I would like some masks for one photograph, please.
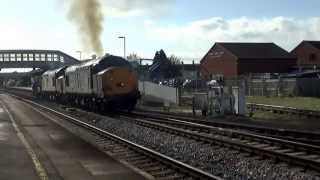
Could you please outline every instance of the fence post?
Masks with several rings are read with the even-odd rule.
[[[262,96],[264,96],[264,91],[265,83],[265,79],[263,77],[262,82]]]
[[[181,98],[182,94],[181,91],[182,93],[181,87],[178,86],[176,89],[176,91],[177,95],[176,93],[177,101],[178,106],[181,106]]]
[[[278,81],[277,92],[277,96],[282,96],[283,92],[282,91],[282,80],[280,76],[279,75]]]
[[[251,77],[249,74],[249,79],[248,77],[246,85],[248,89],[248,95],[251,96],[252,95],[251,91],[252,81]]]

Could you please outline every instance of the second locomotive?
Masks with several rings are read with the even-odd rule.
[[[129,62],[121,57],[109,55],[106,55],[101,58],[88,61],[78,64],[44,72],[41,77],[41,83],[39,83],[39,87],[35,88],[37,96],[66,103],[68,102],[80,106],[91,109],[97,109],[101,111],[118,110],[125,110],[129,111],[133,110],[140,96],[138,88],[138,79],[136,73]]]

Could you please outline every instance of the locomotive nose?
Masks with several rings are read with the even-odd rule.
[[[105,93],[109,95],[119,95],[126,94],[130,93],[138,88],[138,85],[137,76],[135,72],[129,69],[123,68],[114,68],[106,72],[106,76],[105,85],[107,88],[105,88]]]

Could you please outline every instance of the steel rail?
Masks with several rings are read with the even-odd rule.
[[[252,103],[247,103],[247,108],[252,111],[258,110],[263,111],[267,111],[280,114],[290,114],[295,115],[308,117],[319,118],[320,116],[320,111],[309,110],[296,108],[292,107],[279,106],[275,105],[260,104]]]
[[[151,157],[174,169],[178,169],[178,172],[182,172],[184,174],[188,175],[193,178],[198,179],[213,179],[220,180],[222,179],[202,170],[191,166],[182,162],[176,160],[170,157],[150,149],[129,141],[125,139],[89,124],[77,119],[70,116],[57,111],[42,105],[20,97],[14,96],[17,98],[27,103],[37,107],[41,109],[46,112],[50,112],[56,116],[64,119],[67,120],[77,126],[79,126],[97,134],[98,135],[106,138],[110,138],[120,143],[120,144],[124,144],[130,148],[130,149],[134,149],[137,152],[139,152]]]
[[[231,147],[238,150],[243,151],[261,156],[261,155],[276,159],[280,159],[286,162],[291,163],[316,170],[320,172],[320,147],[311,145],[284,140],[258,135],[219,128],[210,127],[203,125],[180,122],[180,125],[188,126],[187,130],[182,127],[172,126],[166,124],[168,121],[160,123],[159,121],[153,123],[151,119],[150,120],[128,117],[123,117],[138,124],[149,127],[172,133],[173,134],[178,134],[189,138],[193,138],[198,140],[202,140],[209,143],[216,144],[224,146]],[[193,128],[193,131],[188,129],[189,128]],[[215,135],[220,135],[218,137]]]
[[[162,118],[164,120],[170,118],[183,121],[188,122],[206,125],[214,127],[218,127],[253,132],[257,134],[282,139],[299,142],[307,144],[316,145],[320,145],[320,133],[303,131],[291,129],[275,128],[267,127],[252,125],[248,125],[240,123],[226,122],[212,121],[206,120],[199,118],[193,118],[182,116],[175,115],[161,112],[149,111],[137,111],[133,113],[139,116]]]

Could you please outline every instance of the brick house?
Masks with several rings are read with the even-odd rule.
[[[201,76],[206,79],[209,79],[216,75],[224,76],[222,77],[227,78],[239,78],[240,76],[244,76],[257,73],[284,73],[288,72],[290,68],[294,66],[296,62],[296,58],[285,50],[273,43],[215,43],[214,45],[202,59],[200,62],[200,68]]]
[[[299,68],[301,70],[316,69],[320,67],[320,41],[302,41],[298,46],[291,51],[291,54],[295,56],[297,59],[297,68]]]

